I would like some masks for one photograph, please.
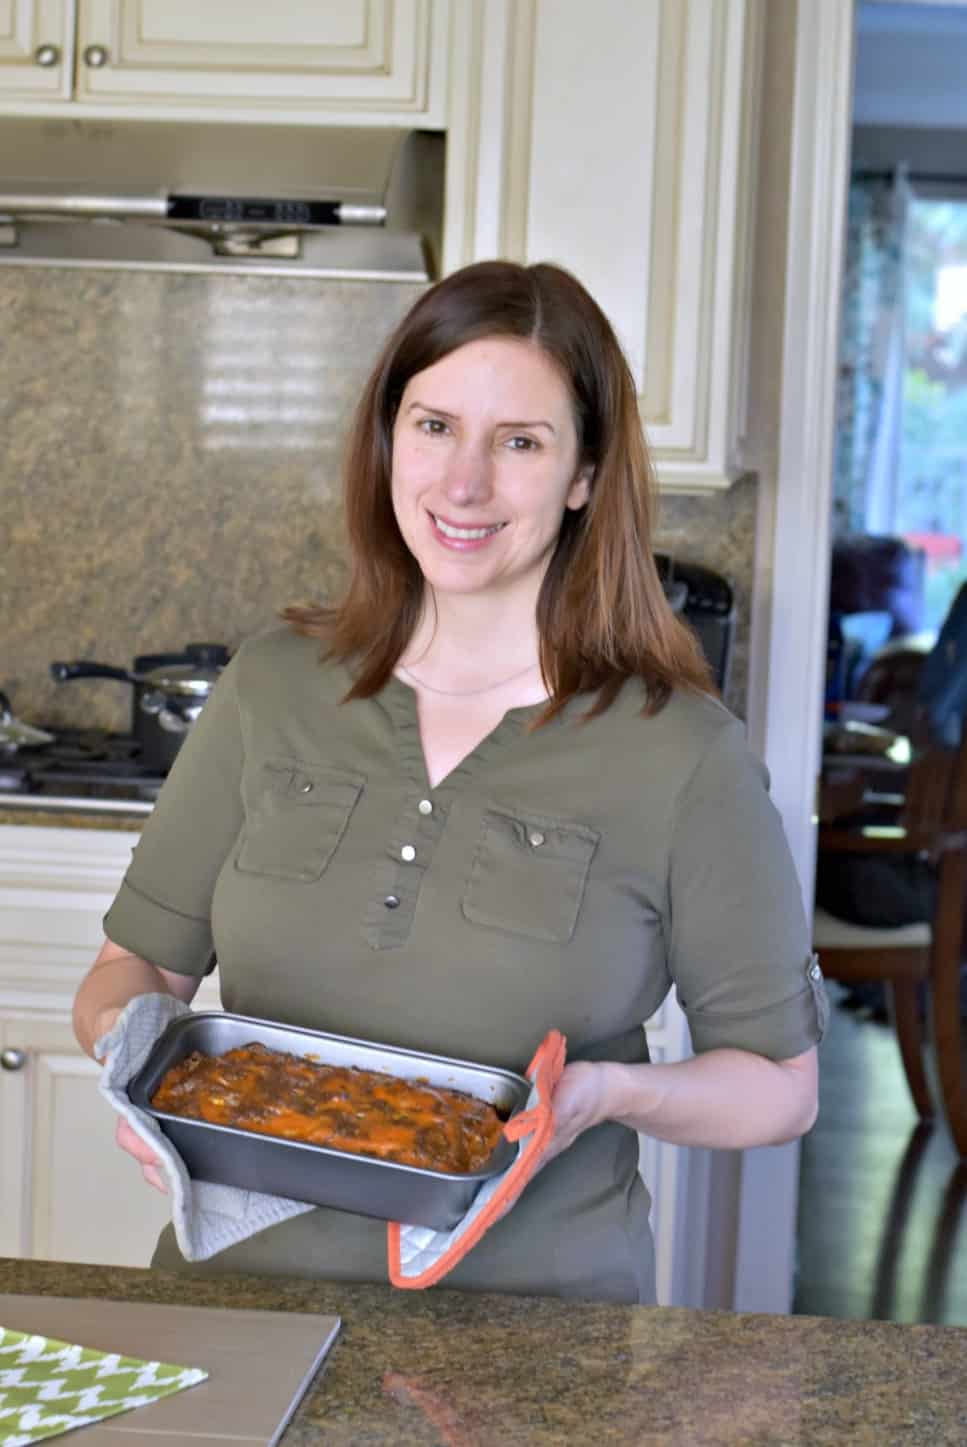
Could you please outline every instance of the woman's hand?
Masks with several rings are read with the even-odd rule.
[[[168,1190],[160,1171],[160,1162],[152,1150],[134,1131],[125,1119],[119,1117],[116,1133],[116,1143],[140,1164],[145,1181],[166,1195]]]
[[[158,1158],[133,1130],[125,1119],[119,1117],[116,1130],[116,1144],[133,1157],[142,1168],[142,1173],[146,1181],[161,1192],[167,1194],[167,1188],[160,1173]],[[114,1006],[99,1012],[95,1020],[95,1040],[101,1039],[110,1033],[122,1011]]]
[[[607,1118],[607,1084],[609,1067],[607,1063],[575,1062],[565,1066],[551,1102],[555,1120],[554,1134],[541,1159],[541,1167],[572,1145],[579,1135]]]
[[[160,1164],[156,1155],[139,1137],[124,1118],[118,1118],[116,1130],[116,1144],[134,1158],[142,1168],[142,1173],[146,1181],[164,1194],[169,1193],[160,1171]],[[94,1041],[100,1040],[110,1033],[123,1010],[116,1007],[109,1007],[99,1011],[94,1020]]]

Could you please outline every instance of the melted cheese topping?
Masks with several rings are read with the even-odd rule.
[[[253,1043],[212,1057],[195,1052],[167,1071],[150,1102],[156,1110],[448,1173],[471,1172],[486,1163],[501,1138],[502,1122],[493,1105],[457,1091],[361,1069],[329,1066]]]

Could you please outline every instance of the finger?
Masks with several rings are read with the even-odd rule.
[[[159,1171],[156,1166],[150,1165],[143,1165],[142,1172],[145,1180],[152,1186],[164,1194],[168,1195],[168,1188]]]

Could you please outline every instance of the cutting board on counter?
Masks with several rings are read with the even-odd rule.
[[[108,1352],[206,1369],[209,1379],[160,1401],[52,1439],[72,1447],[195,1447],[218,1440],[220,1447],[274,1447],[335,1339],[340,1325],[339,1317],[311,1314],[0,1294],[0,1324],[7,1328],[47,1336]]]

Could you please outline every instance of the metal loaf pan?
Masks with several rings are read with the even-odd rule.
[[[450,1230],[466,1212],[483,1182],[512,1164],[517,1147],[503,1138],[486,1165],[471,1173],[452,1174],[393,1163],[380,1159],[179,1116],[153,1109],[150,1099],[167,1070],[195,1050],[210,1056],[255,1042],[277,1051],[309,1057],[323,1064],[359,1067],[462,1091],[487,1101],[508,1117],[525,1105],[531,1087],[526,1079],[509,1071],[377,1043],[219,1012],[196,1012],[171,1022],[128,1087],[130,1101],[155,1119],[184,1162],[191,1178],[239,1187],[388,1220]]]

